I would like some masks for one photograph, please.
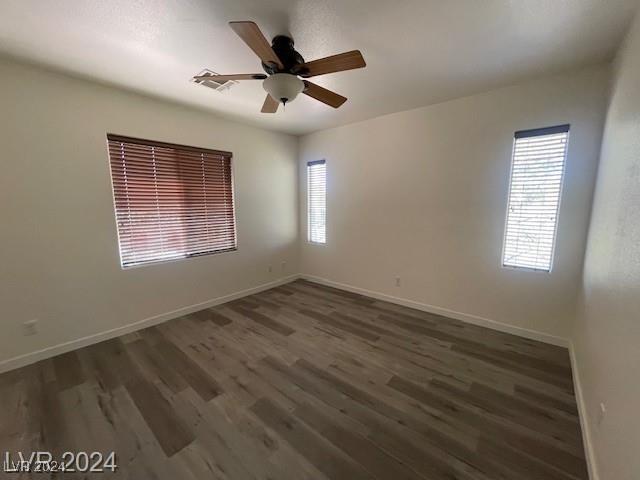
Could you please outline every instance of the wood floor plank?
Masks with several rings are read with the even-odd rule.
[[[149,346],[142,338],[127,345],[127,349],[132,356],[139,365],[148,372],[148,377],[154,377],[163,383],[175,393],[183,391],[190,386],[186,380],[175,371],[171,364],[170,359],[164,356],[158,351]]]
[[[198,365],[190,359],[186,353],[181,350],[174,344],[163,337],[156,337],[154,347],[160,356],[164,357],[169,365],[206,401],[210,400],[221,393],[222,389],[212,377]],[[145,330],[143,334],[148,333]]]
[[[360,436],[334,423],[318,411],[306,404],[296,408],[293,414],[311,427],[337,447],[360,464],[376,478],[387,478],[411,480],[425,479],[414,471],[387,453],[365,437]]]
[[[475,478],[486,478],[480,472],[488,469],[493,475],[493,479],[501,478],[479,458],[474,453],[475,442],[470,441],[468,446],[458,443],[459,437],[449,437],[433,428],[433,421],[429,424],[386,405],[375,402],[368,401],[366,396],[342,385],[338,382],[331,381],[324,386],[317,380],[303,377],[299,371],[289,370],[293,381],[343,413],[357,419],[364,425],[372,427],[369,438],[375,439],[375,443],[398,458],[407,453],[407,448],[398,446],[404,444],[402,438],[410,437],[413,443],[420,443],[424,448],[419,452],[414,448],[417,457],[423,459],[417,464],[424,467],[426,457],[430,458],[433,467],[428,478],[472,478],[463,473],[467,468],[475,472]],[[457,460],[456,456],[468,460],[475,460],[478,467],[473,468],[464,465],[464,461]],[[419,439],[412,438],[409,427],[424,436]],[[338,386],[335,390],[326,386]],[[345,417],[341,417],[341,422],[345,422]],[[363,404],[353,399],[358,398]],[[464,435],[459,433],[460,438]]]
[[[267,316],[246,308],[232,306],[231,308],[235,310],[239,313],[245,317],[250,319],[282,335],[287,336],[292,334],[295,330],[274,320]]]
[[[375,341],[379,339],[379,336],[371,332],[348,323],[307,309],[303,309],[299,311],[305,315],[312,317],[324,323],[353,334],[366,340]]]
[[[458,430],[452,435],[447,435],[453,431],[448,429],[446,434],[438,428],[438,424],[433,418],[421,415],[417,416],[414,410],[406,410],[395,407],[382,400],[327,372],[323,371],[308,363],[301,361],[298,365],[301,369],[292,368],[296,372],[305,371],[330,386],[334,390],[367,410],[363,411],[351,403],[351,412],[365,424],[372,422],[372,418],[368,411],[372,412],[394,423],[415,431],[423,436],[436,447],[453,455],[464,457],[470,453],[476,446],[476,440],[462,430]],[[330,390],[317,388],[318,395],[326,396]]]
[[[250,408],[268,426],[275,431],[282,437],[296,450],[313,464],[329,478],[342,479],[368,479],[372,477],[361,467],[341,454],[341,452],[294,418],[288,413],[274,404],[269,399],[262,399]]]
[[[125,386],[129,394],[152,431],[166,455],[170,457],[194,441],[195,437],[188,427],[175,413],[169,404],[154,385],[140,376],[136,381],[127,382]]]
[[[84,373],[76,352],[72,351],[55,357],[53,359],[58,385],[61,390],[64,390],[80,384],[84,382]]]
[[[556,410],[560,410],[576,417],[576,421],[578,421],[577,417],[578,415],[577,406],[574,397],[558,398],[558,396],[549,395],[523,385],[515,385],[515,396],[518,398],[523,398],[535,402],[539,405]]]
[[[472,425],[482,432],[490,432],[497,438],[503,439],[508,444],[527,454],[533,453],[544,461],[556,466],[561,469],[580,478],[584,478],[584,459],[566,452],[552,444],[546,443],[538,438],[524,434],[515,429],[510,429],[506,426],[491,419],[487,416],[470,410],[461,410],[459,406],[445,398],[435,394],[426,389],[398,377],[394,377],[389,381],[389,385],[405,394],[433,407],[448,410],[454,414],[459,414]]]

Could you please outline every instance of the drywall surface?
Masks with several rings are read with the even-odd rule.
[[[573,339],[576,358],[581,380],[589,435],[596,459],[600,480],[636,480],[640,477],[640,416],[638,409],[640,402],[640,131],[640,18],[638,16],[616,61],[616,71],[606,123],[584,268],[583,287]],[[606,412],[600,424],[600,402],[605,404]]]
[[[307,135],[300,139],[301,269],[303,274],[420,303],[558,337],[567,337],[574,314],[605,112],[609,67],[605,66],[542,79],[528,83]],[[569,152],[559,222],[555,262],[551,274],[502,268],[501,259],[514,131],[567,123],[571,124]],[[327,244],[317,245],[306,242],[306,162],[319,159],[327,160]]]
[[[297,138],[226,121],[209,114],[5,60],[0,60],[0,214],[0,361],[106,331],[272,281],[298,272]],[[233,151],[238,251],[124,270],[120,266],[106,139],[106,132],[168,142]],[[38,335],[22,336],[22,322],[38,318]]]

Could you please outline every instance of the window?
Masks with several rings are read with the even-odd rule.
[[[308,214],[308,241],[315,243],[320,243],[324,244],[326,241],[326,164],[325,160],[307,162],[307,192]]]
[[[503,266],[524,268],[545,271],[551,271],[554,250],[558,215],[568,143],[569,125],[516,132],[514,142],[512,167],[503,257]]]
[[[108,143],[121,263],[123,268],[234,250],[236,249],[236,239],[232,184],[231,153],[118,136],[108,134]]]

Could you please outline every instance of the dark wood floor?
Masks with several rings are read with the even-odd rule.
[[[115,474],[94,474],[93,478],[175,479],[396,479],[587,479],[586,469],[567,350],[302,281],[296,282],[178,319],[155,327],[47,360],[0,376],[0,452],[46,450],[58,455],[65,451],[116,451],[119,468]],[[55,478],[90,478],[66,473]]]

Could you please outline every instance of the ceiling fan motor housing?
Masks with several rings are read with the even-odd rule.
[[[298,75],[302,74],[299,67],[304,63],[304,59],[294,48],[294,42],[292,38],[284,35],[278,35],[272,39],[272,48],[284,67],[282,70],[275,65],[268,63],[262,62],[263,69],[270,75],[277,73],[289,73]]]

